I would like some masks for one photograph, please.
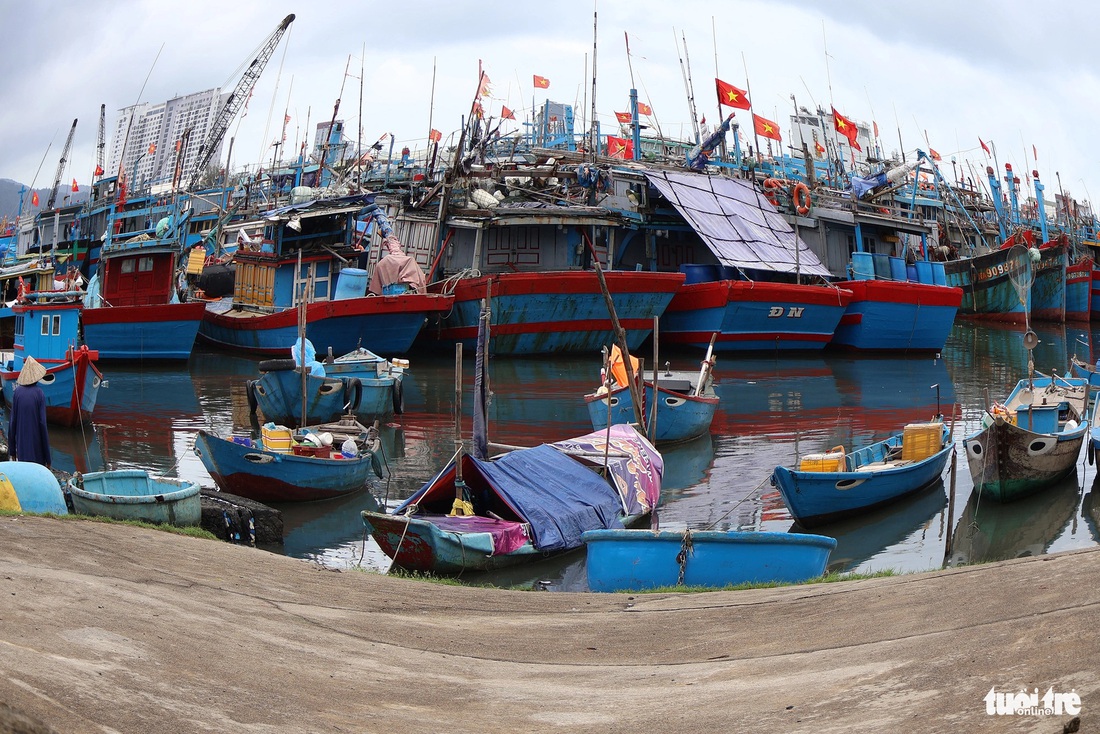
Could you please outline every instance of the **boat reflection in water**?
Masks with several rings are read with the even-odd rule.
[[[1019,500],[1004,504],[982,498],[975,492],[966,504],[954,531],[952,552],[947,565],[954,566],[1041,555],[1047,552],[1069,527],[1074,519],[1080,493],[1079,474],[1075,472],[1049,488]]]

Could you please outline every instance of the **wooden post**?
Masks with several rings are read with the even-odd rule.
[[[300,295],[298,307],[298,333],[301,380],[301,416],[299,422],[299,428],[307,425],[307,408],[308,404],[307,393],[308,380],[306,371],[305,346],[307,317],[306,312],[306,290],[309,284],[307,278]],[[301,277],[302,259],[302,251],[299,247],[297,262],[297,275]]]
[[[658,408],[660,398],[658,389],[659,385],[658,371],[659,361],[658,340],[659,334],[658,330],[659,326],[659,320],[657,316],[653,317],[653,377],[652,381],[653,401],[648,428],[648,436],[651,443],[655,443],[656,439],[656,431]],[[644,390],[644,379],[643,381],[643,392]]]
[[[946,569],[953,547],[953,517],[955,504],[956,488],[957,451],[953,448],[952,453],[950,473],[948,513],[946,523],[947,527],[944,556],[942,565]]]

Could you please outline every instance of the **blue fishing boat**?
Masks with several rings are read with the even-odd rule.
[[[357,259],[360,253],[356,248],[364,236],[357,227],[358,217],[376,217],[372,196],[360,195],[301,202],[269,211],[254,227],[263,231],[261,236],[247,237],[249,244],[238,248],[234,256],[236,264],[233,296],[209,302],[198,334],[210,343],[253,354],[286,357],[299,332],[298,307],[303,304],[309,337],[322,349],[331,347],[335,353],[347,353],[362,345],[377,353],[402,354],[409,350],[429,315],[450,310],[453,299],[448,295],[415,292],[367,294],[367,270],[344,265]]]
[[[649,432],[658,446],[690,440],[708,432],[720,400],[714,390],[712,376],[713,360],[709,352],[699,372],[663,370],[658,372],[656,383],[652,379],[640,380],[643,390],[643,413],[647,424],[654,420],[654,431]],[[584,396],[593,428],[598,431],[606,428],[608,424],[629,423],[635,420],[632,394],[627,383],[629,379],[618,345],[612,349],[608,362],[611,374],[605,378],[599,389]],[[637,375],[637,360],[632,357],[635,367],[634,371]],[[657,413],[652,412],[655,404]]]
[[[830,537],[807,534],[746,531],[659,531],[623,530],[590,530],[582,535],[587,549],[586,568],[589,590],[600,592],[632,591],[681,585],[717,588],[752,583],[798,583],[822,576],[837,541]]]
[[[984,496],[1005,502],[1026,496],[1053,484],[1075,470],[1081,447],[1090,428],[1088,418],[1089,382],[1082,378],[1050,376],[1031,376],[1018,382],[1004,402],[991,405],[982,419],[981,428],[963,441],[975,489]]]
[[[0,349],[10,349],[14,343],[15,315],[13,307],[18,301],[20,292],[44,292],[54,290],[54,281],[56,269],[46,258],[38,258],[17,263],[0,268]]]
[[[887,439],[847,453],[843,450],[804,457],[798,470],[777,465],[772,476],[772,484],[778,488],[794,520],[808,529],[885,505],[939,483],[954,444],[950,429],[940,421],[907,425],[903,431]]]
[[[221,491],[266,503],[320,500],[342,496],[367,488],[371,472],[381,475],[377,455],[379,441],[376,429],[369,429],[351,418],[343,418],[339,421],[303,428],[296,434],[286,427],[264,424],[259,443],[247,436],[236,436],[226,439],[204,430],[197,432],[194,450]]]
[[[1091,275],[1090,310],[1089,309],[1090,321],[1100,323],[1100,267],[1093,267]]]
[[[1034,264],[1034,276],[1031,299],[1031,314],[1034,319],[1061,323],[1065,320],[1067,288],[1067,246],[1061,237],[1054,241],[1046,242],[1037,249],[1040,254],[1038,262]]]
[[[833,335],[829,346],[864,351],[915,352],[941,352],[950,333],[964,293],[961,288],[915,282],[869,279],[842,282],[842,288],[852,291],[852,297]],[[942,268],[943,263],[929,263]]]
[[[461,454],[461,475],[453,461],[389,514],[365,510],[361,514],[366,528],[395,567],[407,570],[445,574],[488,570],[540,559],[581,547],[585,530],[620,528],[647,516],[659,500],[663,463],[660,453],[630,425],[618,425],[574,439],[517,450],[489,460]],[[454,508],[465,496],[469,513]],[[601,475],[606,449],[608,476]]]
[[[944,262],[947,284],[963,289],[963,296],[959,310],[966,315],[1023,324],[1031,306],[1031,291],[1030,287],[1032,276],[1032,256],[1027,247],[1015,245],[977,256]]]
[[[1092,301],[1092,287],[1094,267],[1094,262],[1091,256],[1082,255],[1066,267],[1065,318],[1065,322],[1086,323],[1090,321]]]
[[[32,356],[47,369],[47,373],[38,383],[45,395],[47,420],[55,424],[73,427],[91,418],[102,381],[102,375],[94,364],[99,354],[78,342],[78,325],[81,308],[78,292],[25,293],[13,309],[16,319],[13,350],[0,353],[0,381],[5,399],[10,406],[15,385],[26,358]]]
[[[71,495],[74,511],[78,514],[110,517],[119,520],[132,520],[180,526],[198,525],[201,520],[201,504],[198,484],[187,480],[152,476],[144,470],[130,469],[76,474],[68,482],[68,490]]]
[[[343,378],[357,378],[363,387],[363,395],[359,403],[358,412],[365,415],[376,415],[401,414],[404,410],[404,391],[403,382],[409,366],[409,360],[401,358],[385,359],[362,347],[334,358],[330,353],[323,363],[326,375]]]
[[[37,463],[17,461],[0,462],[0,509],[5,511],[64,515],[69,513],[64,494],[56,477],[49,468]]]
[[[1100,370],[1096,364],[1083,361],[1075,355],[1071,355],[1070,370],[1073,377],[1087,380],[1091,390],[1096,391],[1100,391]]]

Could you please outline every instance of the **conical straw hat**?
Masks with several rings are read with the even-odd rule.
[[[48,370],[32,357],[28,357],[25,362],[20,372],[17,380],[17,384],[24,386],[35,384],[45,376]]]

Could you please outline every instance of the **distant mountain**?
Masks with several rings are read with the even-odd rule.
[[[18,215],[20,206],[20,191],[25,185],[9,179],[0,179],[0,219],[6,216],[10,219],[14,219]],[[44,208],[49,196],[49,187],[35,189],[39,197],[39,207],[32,209],[31,202],[32,191],[28,190],[24,193],[23,202],[23,213],[26,214]],[[76,198],[70,201],[77,202],[88,198],[89,192],[89,186],[79,186],[79,191],[74,194]],[[64,197],[72,195],[71,186],[63,184],[59,187],[58,196],[58,202],[63,201]]]

